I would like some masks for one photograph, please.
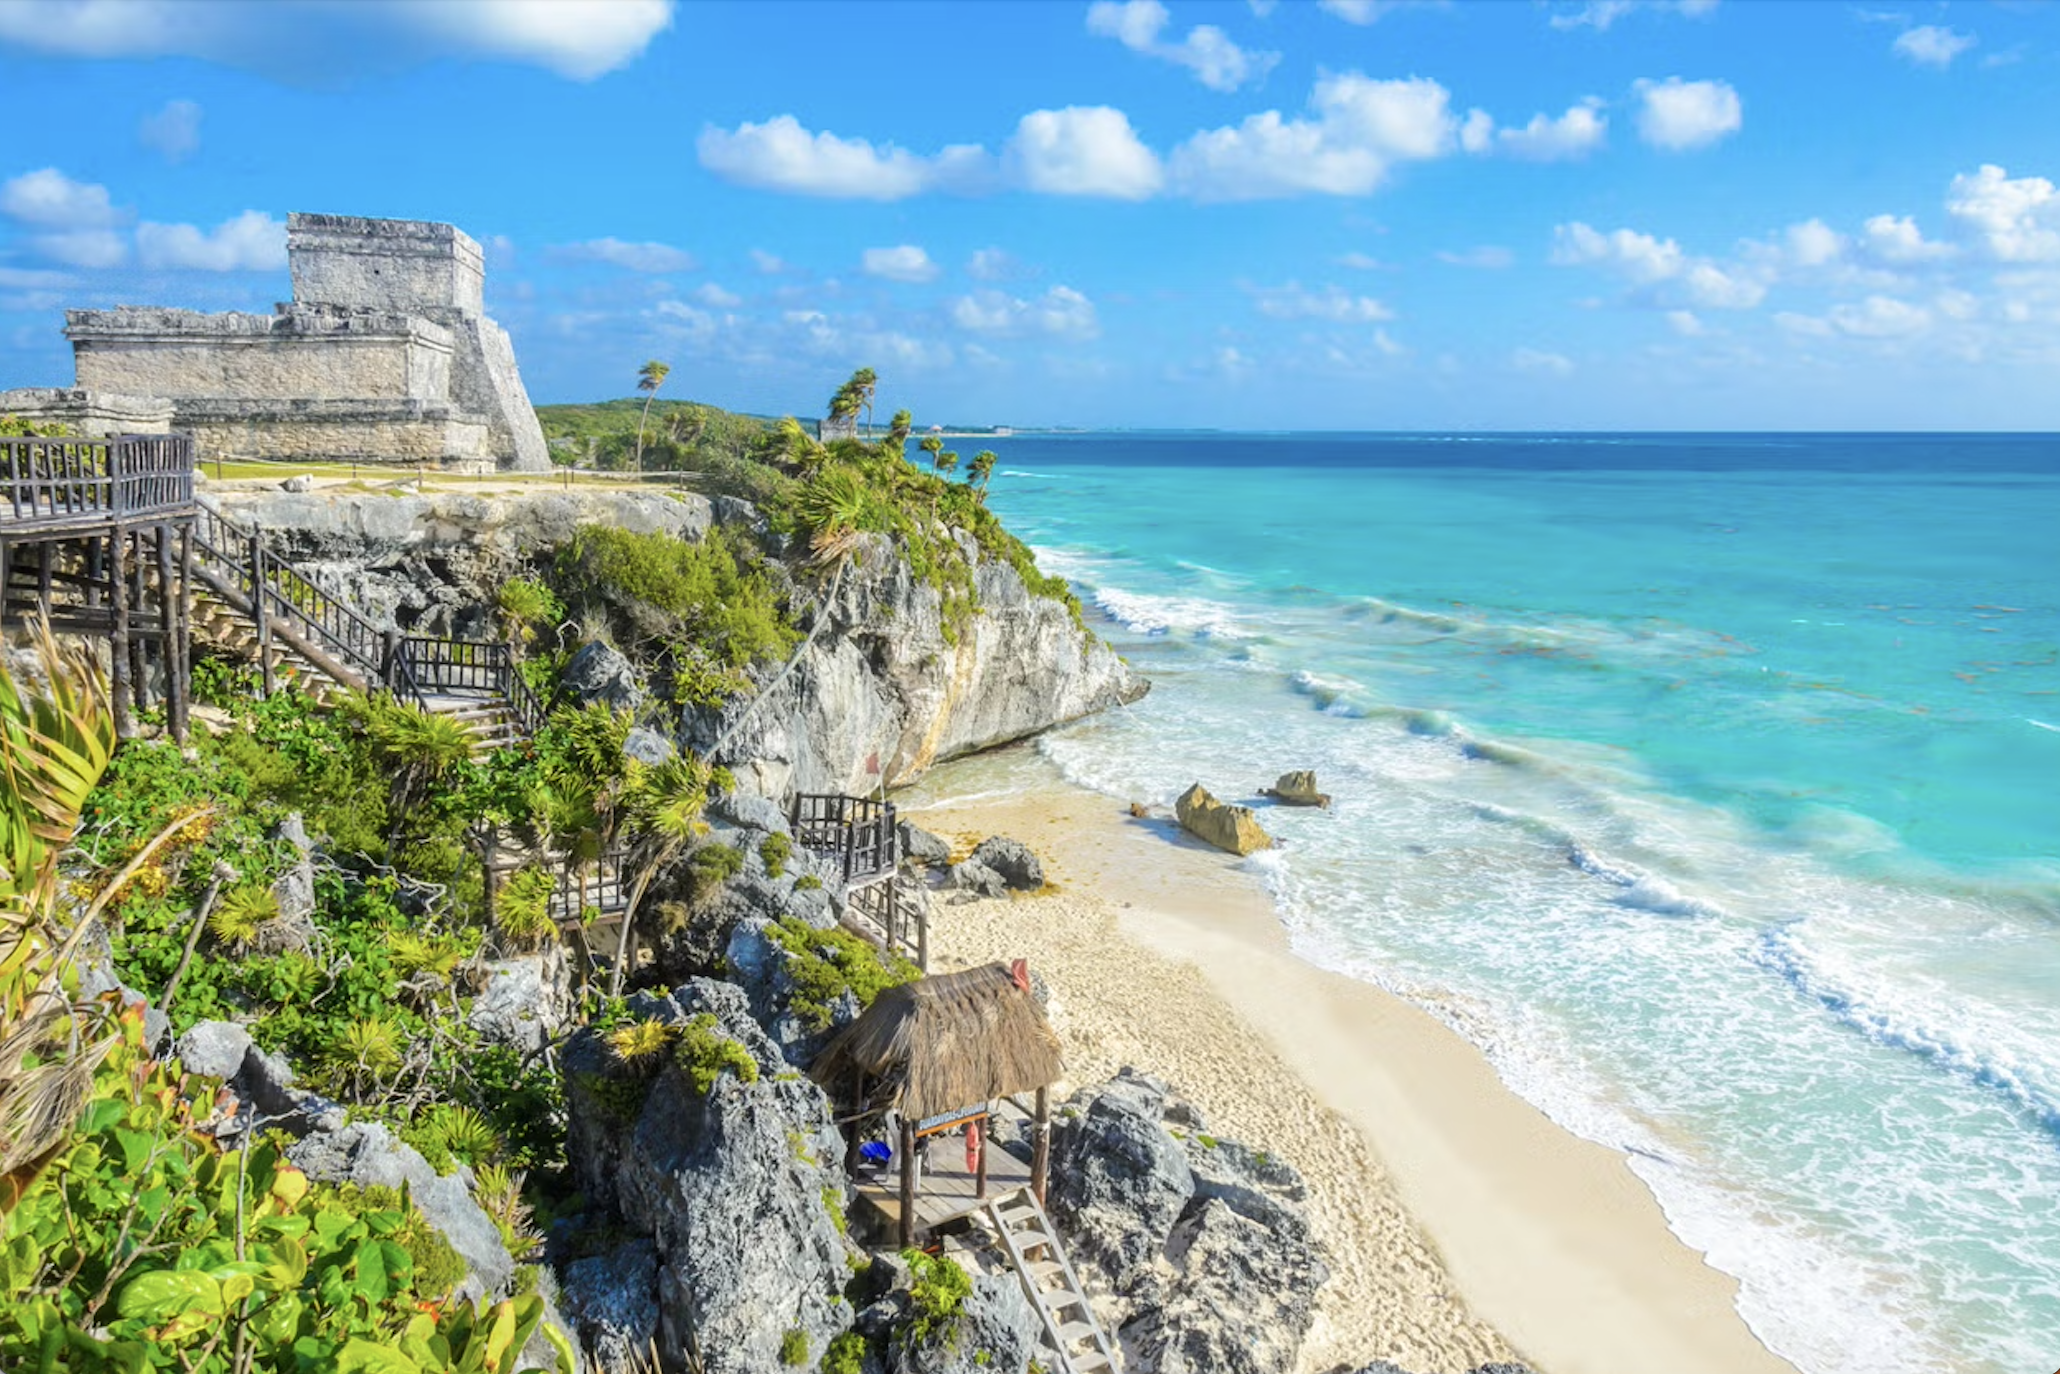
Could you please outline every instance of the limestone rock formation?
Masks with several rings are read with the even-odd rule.
[[[580,645],[566,665],[560,679],[565,690],[581,704],[599,702],[614,710],[634,711],[642,705],[647,695],[645,689],[629,659],[610,645],[595,640]]]
[[[1278,801],[1285,805],[1327,808],[1331,801],[1330,796],[1318,790],[1314,771],[1301,770],[1283,773],[1272,788],[1261,789],[1261,795]]]
[[[1206,843],[1240,856],[1271,847],[1274,841],[1261,828],[1251,808],[1220,802],[1197,781],[1176,800],[1176,813],[1180,826]]]
[[[287,1150],[287,1159],[317,1181],[397,1188],[405,1186],[416,1209],[442,1233],[467,1266],[468,1274],[456,1290],[461,1297],[478,1297],[505,1292],[515,1266],[494,1223],[470,1196],[466,1171],[440,1176],[418,1151],[395,1140],[384,1124],[354,1123],[337,1130],[309,1134]]]
[[[903,859],[934,866],[949,863],[952,847],[944,839],[903,820],[898,826],[900,850]]]
[[[563,1267],[562,1302],[568,1325],[581,1347],[589,1353],[599,1374],[643,1368],[659,1328],[658,1289],[659,1261],[655,1245],[649,1238],[634,1238],[601,1255],[575,1261]]]
[[[829,621],[766,701],[745,716],[742,703],[690,725],[688,744],[702,751],[729,729],[728,759],[750,790],[774,797],[795,791],[864,793],[911,782],[937,763],[1037,733],[1050,726],[1139,698],[1147,688],[1105,643],[1088,636],[1059,601],[1032,595],[1012,567],[981,561],[974,575],[981,612],[948,641],[939,591],[918,576],[883,537],[871,536],[854,555],[825,614]]]
[[[1114,1080],[1074,1096],[1054,1134],[1052,1212],[1077,1257],[1105,1279],[1117,1298],[1114,1308],[1121,1340],[1138,1366],[1173,1374],[1291,1374],[1311,1321],[1314,1298],[1329,1272],[1298,1204],[1304,1187],[1291,1167],[1207,1134],[1199,1111],[1170,1097],[1166,1085],[1127,1069]]]
[[[949,875],[952,887],[984,897],[999,898],[1008,895],[1008,882],[1002,875],[979,860],[970,857],[951,867]]]
[[[779,1353],[790,1332],[799,1331],[815,1353],[851,1324],[851,1310],[840,1294],[850,1274],[838,1221],[844,1204],[843,1141],[820,1089],[793,1070],[751,1016],[742,990],[728,984],[696,979],[664,996],[638,995],[628,1005],[631,1015],[681,1027],[712,1016],[717,1036],[742,1047],[755,1069],[751,1083],[725,1068],[704,1094],[670,1058],[644,1083],[624,1079],[597,1031],[585,1030],[568,1042],[564,1055],[570,1113],[569,1156],[586,1197],[615,1211],[632,1233],[652,1238],[658,1258],[659,1348],[668,1368],[701,1367],[709,1374],[786,1374]]]
[[[926,1342],[890,1341],[889,1374],[1024,1374],[1039,1351],[1040,1323],[1016,1279],[1008,1275],[983,1274],[972,1276],[972,1290],[962,1304],[957,1322],[947,1331]]]
[[[984,865],[1002,877],[1009,887],[1018,890],[1033,891],[1045,886],[1045,877],[1041,862],[1027,846],[1016,840],[995,836],[982,841],[971,854],[970,860]]]
[[[541,953],[489,962],[483,967],[484,985],[472,1003],[467,1022],[489,1041],[506,1045],[527,1056],[539,1053],[568,1024],[574,1005],[572,970],[563,944],[553,944]]]

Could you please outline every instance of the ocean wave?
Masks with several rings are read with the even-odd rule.
[[[1807,919],[1799,918],[1763,930],[1751,957],[1843,1022],[1875,1042],[1916,1055],[1979,1086],[2000,1093],[2036,1118],[2047,1131],[2060,1136],[2060,1066],[2040,1060],[2036,1048],[2043,1038],[2004,1013],[1995,1025],[1984,1025],[1983,1011],[1940,990],[1940,997],[1953,1003],[1950,1014],[1943,1004],[1928,1005],[1923,988],[1871,978],[1855,964],[1827,950],[1811,948],[1802,937]]]
[[[1730,915],[1724,907],[1686,893],[1666,879],[1622,861],[1605,857],[1567,828],[1555,822],[1491,803],[1476,802],[1469,808],[1477,817],[1520,829],[1548,847],[1560,850],[1572,867],[1618,889],[1609,899],[1615,905],[1664,916],[1720,920]]]
[[[1042,473],[1025,470],[1011,469],[1004,469],[999,472],[998,476],[1062,482],[1074,480],[1066,475]]]
[[[1155,635],[1183,632],[1203,637],[1233,640],[1248,638],[1251,629],[1239,623],[1236,611],[1226,604],[1202,598],[1148,594],[1104,587],[1093,593],[1094,605],[1133,633]]]
[[[1298,670],[1290,676],[1289,683],[1291,690],[1308,697],[1327,713],[1351,717],[1362,717],[1368,714],[1368,707],[1362,702],[1367,690],[1365,685],[1348,676],[1319,674],[1308,670]]]

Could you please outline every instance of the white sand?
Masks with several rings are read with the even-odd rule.
[[[1794,1374],[1756,1342],[1734,1309],[1735,1285],[1672,1236],[1654,1199],[1617,1153],[1570,1136],[1507,1090],[1476,1050],[1424,1013],[1368,985],[1318,970],[1291,955],[1264,892],[1227,857],[1184,840],[1166,822],[1134,821],[1100,795],[1057,786],[905,816],[964,845],[990,834],[1010,834],[1039,852],[1058,891],[1004,901],[933,900],[932,959],[938,970],[1025,956],[1053,987],[1053,1011],[1073,1085],[1101,1080],[1128,1063],[1165,1079],[1207,1113],[1213,1131],[1293,1162],[1310,1185],[1309,1216],[1333,1267],[1300,1366],[1311,1373],[1386,1359],[1423,1374],[1458,1374],[1488,1360],[1520,1358],[1545,1374]]]

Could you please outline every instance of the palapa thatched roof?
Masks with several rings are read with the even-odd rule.
[[[906,1119],[919,1120],[1049,1085],[1062,1073],[1060,1044],[1035,997],[1021,986],[1007,965],[995,963],[952,974],[932,976],[886,990],[818,1055],[809,1072],[845,1109],[896,1110]],[[866,1100],[854,1100],[862,1077]]]

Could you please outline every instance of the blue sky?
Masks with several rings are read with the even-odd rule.
[[[2060,428],[2060,9],[2042,4],[1627,2],[1404,4],[1366,0],[671,4],[663,0],[0,0],[0,387],[69,382],[61,309],[124,302],[263,311],[287,294],[282,220],[297,209],[452,221],[489,247],[488,309],[507,325],[539,402],[627,394],[645,357],[674,365],[667,392],[755,411],[815,413],[841,376],[866,364],[925,422],[1259,428]]]

